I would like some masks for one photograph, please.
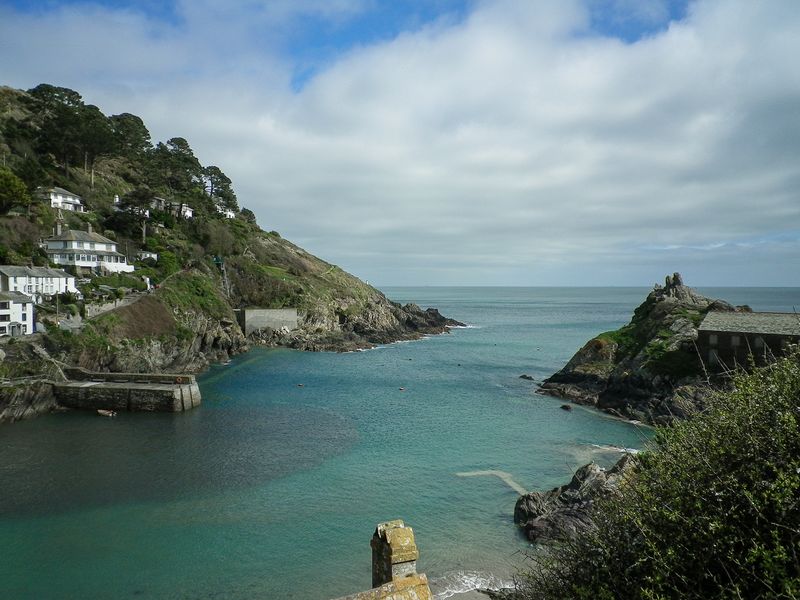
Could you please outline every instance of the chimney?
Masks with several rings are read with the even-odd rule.
[[[55,234],[56,236],[60,236],[62,232],[62,222],[59,220],[56,221]]]
[[[93,233],[93,229],[91,223],[87,223],[87,229],[88,233]]]
[[[412,528],[406,527],[403,521],[399,519],[378,524],[371,541],[372,553],[372,584],[373,588],[392,582],[396,582],[416,575],[416,562],[419,556]]]

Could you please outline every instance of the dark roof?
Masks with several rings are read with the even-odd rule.
[[[0,293],[0,301],[9,301],[21,303],[32,303],[31,297],[19,292],[11,291],[4,291]]]
[[[750,312],[714,312],[708,313],[698,329],[702,331],[710,331],[752,334],[771,334],[800,336],[800,314],[790,313]]]
[[[67,230],[60,235],[47,238],[48,241],[79,241],[86,242],[107,243],[116,244],[116,242],[94,232],[91,233],[83,230]]]
[[[51,193],[55,192],[64,195],[69,195],[80,199],[82,198],[78,195],[63,188],[59,187],[54,187],[50,188],[39,188],[40,193]]]
[[[10,277],[45,277],[66,278],[73,277],[60,269],[54,269],[46,267],[35,267],[8,265],[0,265],[0,273]]]

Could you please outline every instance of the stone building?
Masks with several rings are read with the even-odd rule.
[[[746,366],[752,356],[757,364],[762,364],[772,357],[784,354],[790,345],[800,343],[800,314],[790,313],[748,312],[719,312],[713,311],[708,313],[698,329],[698,338],[697,343],[700,354],[705,363],[712,368],[731,368],[737,365]]]

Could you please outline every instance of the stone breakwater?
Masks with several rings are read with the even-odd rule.
[[[96,410],[166,412],[180,412],[200,406],[201,398],[199,388],[193,375],[102,373],[94,373],[78,368],[65,369],[69,381],[53,384],[55,398],[59,405],[66,408]]]

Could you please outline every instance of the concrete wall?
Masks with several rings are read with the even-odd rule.
[[[290,330],[297,329],[298,325],[298,314],[296,308],[273,309],[248,308],[237,311],[237,317],[241,328],[244,334],[248,335],[253,332],[261,329],[270,328],[275,330],[285,327]]]

